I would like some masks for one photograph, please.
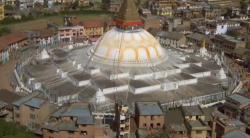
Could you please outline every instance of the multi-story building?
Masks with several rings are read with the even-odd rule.
[[[26,33],[13,33],[15,34],[11,34],[1,37],[0,40],[0,63],[7,63],[12,56],[15,56],[15,54],[17,50],[18,49],[27,45],[28,41],[28,37]]]
[[[215,49],[215,50],[220,51],[224,51],[225,53],[225,54],[237,57],[238,58],[242,58],[240,54],[237,54],[237,50],[240,50],[245,49],[246,46],[246,42],[242,40],[236,38],[228,35],[215,35],[215,36],[212,40],[216,46]]]
[[[157,29],[161,29],[162,27],[161,19],[157,16],[147,16],[143,18],[142,19],[144,23],[144,28],[147,30],[151,28]]]
[[[12,102],[13,102],[21,98],[20,96],[13,92],[7,91],[9,90],[1,89],[0,92],[0,118],[1,118],[7,121],[13,121],[13,107]]]
[[[157,102],[136,102],[135,105],[135,123],[137,124],[137,128],[138,128],[136,132],[137,137],[150,137],[150,136],[158,133],[161,132],[165,125],[165,117],[162,109],[159,103]]]
[[[233,5],[232,0],[207,0],[208,4],[217,6],[226,7],[231,7]]]
[[[46,119],[51,112],[51,105],[48,100],[45,99],[41,97],[39,92],[34,92],[28,96],[23,97],[20,99],[14,102],[13,101],[14,108],[13,113],[14,117],[14,121],[19,124],[25,126],[34,131],[40,128],[43,124]]]
[[[88,38],[98,38],[103,35],[104,31],[104,23],[101,21],[99,21],[95,20],[97,21],[91,20],[93,21],[89,20],[91,21],[84,21],[82,22],[82,26],[84,27],[86,35]]]
[[[0,1],[0,21],[4,19],[5,17],[5,16],[4,3],[3,5]]]
[[[213,120],[215,124],[214,127],[216,127],[212,130],[215,130],[216,136],[216,138],[220,138],[225,134],[233,130],[238,130],[244,132],[246,131],[246,127],[244,123],[243,123],[239,120],[238,119],[234,119],[230,118],[224,114],[218,111],[216,111],[212,113],[212,120]]]
[[[173,8],[176,7],[176,1],[174,0],[156,0],[152,2],[151,9],[152,13],[165,16],[171,17],[173,14]]]
[[[226,98],[226,102],[225,102],[223,110],[225,114],[231,118],[239,119],[246,124],[247,133],[250,129],[250,99],[247,97],[243,95],[235,94],[232,95]]]
[[[119,137],[124,138],[129,137],[130,129],[130,117],[129,110],[128,106],[125,105],[120,103],[116,103],[115,109],[116,111],[116,129],[117,133],[116,136],[117,138]]]
[[[104,9],[110,12],[117,13],[119,10],[121,6],[121,2],[123,1],[119,0],[102,0],[103,6]]]
[[[6,5],[8,5],[14,7],[16,6],[17,2],[16,0],[5,0],[4,3]]]
[[[205,121],[205,117],[204,113],[200,107],[201,106],[183,106],[182,108],[182,112],[184,117],[186,126],[188,131],[188,137],[191,138],[203,138],[207,137],[207,132],[210,128],[209,127],[204,121]]]
[[[178,48],[179,47],[184,47],[186,44],[186,38],[184,34],[177,32],[167,32],[161,31],[163,32],[159,32],[158,36],[157,34],[160,43],[165,46],[169,46]]]
[[[211,7],[207,7],[203,9],[203,16],[208,19],[213,19],[220,16],[221,14],[221,9],[219,7],[215,6],[209,6]]]
[[[187,42],[192,45],[198,46],[198,47],[202,46],[203,41],[205,40],[206,42],[206,47],[207,47],[211,46],[211,42],[212,43],[210,39],[208,38],[209,37],[203,34],[197,33],[192,33],[194,34],[187,35],[186,39],[187,37]]]
[[[166,111],[165,122],[166,120],[165,126],[166,124],[166,130],[169,134],[169,137],[174,138],[188,138],[188,132],[186,126],[184,122],[185,120],[182,113],[181,108],[176,108],[178,109],[170,110]]]
[[[59,27],[58,30],[58,36],[59,40],[66,42],[73,42],[77,40],[77,39],[81,39],[82,37],[82,39],[86,37],[85,32],[85,30],[83,26],[66,26],[62,27]]]
[[[212,136],[207,132],[211,129],[210,128],[206,121],[206,117],[204,112],[203,111],[200,106],[184,106],[171,110],[166,111],[166,130],[169,134],[170,137],[179,138],[204,138]]]
[[[60,108],[55,112],[51,115],[51,119],[46,122],[42,129],[43,134],[43,138],[63,138],[61,137],[70,138],[68,137],[75,138],[93,138],[100,134],[95,134],[95,121],[91,111],[90,108],[89,104],[85,103],[73,103],[75,104],[65,105]]]
[[[165,123],[164,122],[164,114],[161,107],[158,102],[139,102],[135,103],[135,118],[138,128],[145,129],[161,129],[163,128]]]

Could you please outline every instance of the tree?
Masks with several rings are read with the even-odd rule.
[[[4,120],[0,119],[0,137],[3,138],[35,138],[35,135],[34,135],[29,131],[26,130],[28,129],[24,127],[16,124],[17,123],[11,122],[7,122]]]
[[[246,0],[240,0],[240,3],[241,9],[245,9],[247,6],[247,4]]]
[[[0,36],[2,36],[10,33],[11,32],[9,28],[7,27],[4,27],[0,28]]]

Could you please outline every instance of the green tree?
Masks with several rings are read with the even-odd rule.
[[[4,27],[0,28],[0,36],[2,36],[10,33],[11,32],[9,28],[7,27]]]
[[[3,138],[35,138],[35,135],[34,135],[30,132],[25,127],[15,124],[17,123],[11,122],[7,122],[4,120],[0,119],[0,137]]]

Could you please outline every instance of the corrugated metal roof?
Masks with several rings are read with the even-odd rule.
[[[77,124],[81,124],[90,125],[96,124],[95,123],[93,116],[82,116],[84,117],[79,117],[77,121]]]
[[[224,135],[223,138],[250,138],[250,136],[249,135],[238,130],[233,130],[235,131],[232,131]]]
[[[24,97],[23,97],[20,99],[14,102],[13,101],[13,105],[17,106],[21,106],[19,105],[23,104],[32,98],[39,95],[39,92],[34,92],[29,95]]]
[[[198,106],[183,106],[182,108],[185,116],[189,116],[192,115],[190,116],[204,115],[204,114],[200,107]]]
[[[40,108],[41,106],[45,101],[45,100],[37,98],[32,98],[32,99],[26,102],[25,101],[25,105],[35,108]]]
[[[157,102],[138,102],[136,103],[139,113],[139,115],[163,115],[163,114],[162,110]]]
[[[250,99],[247,98],[238,94],[234,94],[230,96],[229,97],[229,98],[243,105],[248,104],[250,104]]]

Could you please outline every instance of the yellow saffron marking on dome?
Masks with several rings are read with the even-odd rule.
[[[146,48],[147,58],[150,59],[151,59],[150,50],[149,49],[144,47],[145,50]]]
[[[160,58],[160,55],[157,48],[155,47],[153,47],[155,51],[158,58]]]

